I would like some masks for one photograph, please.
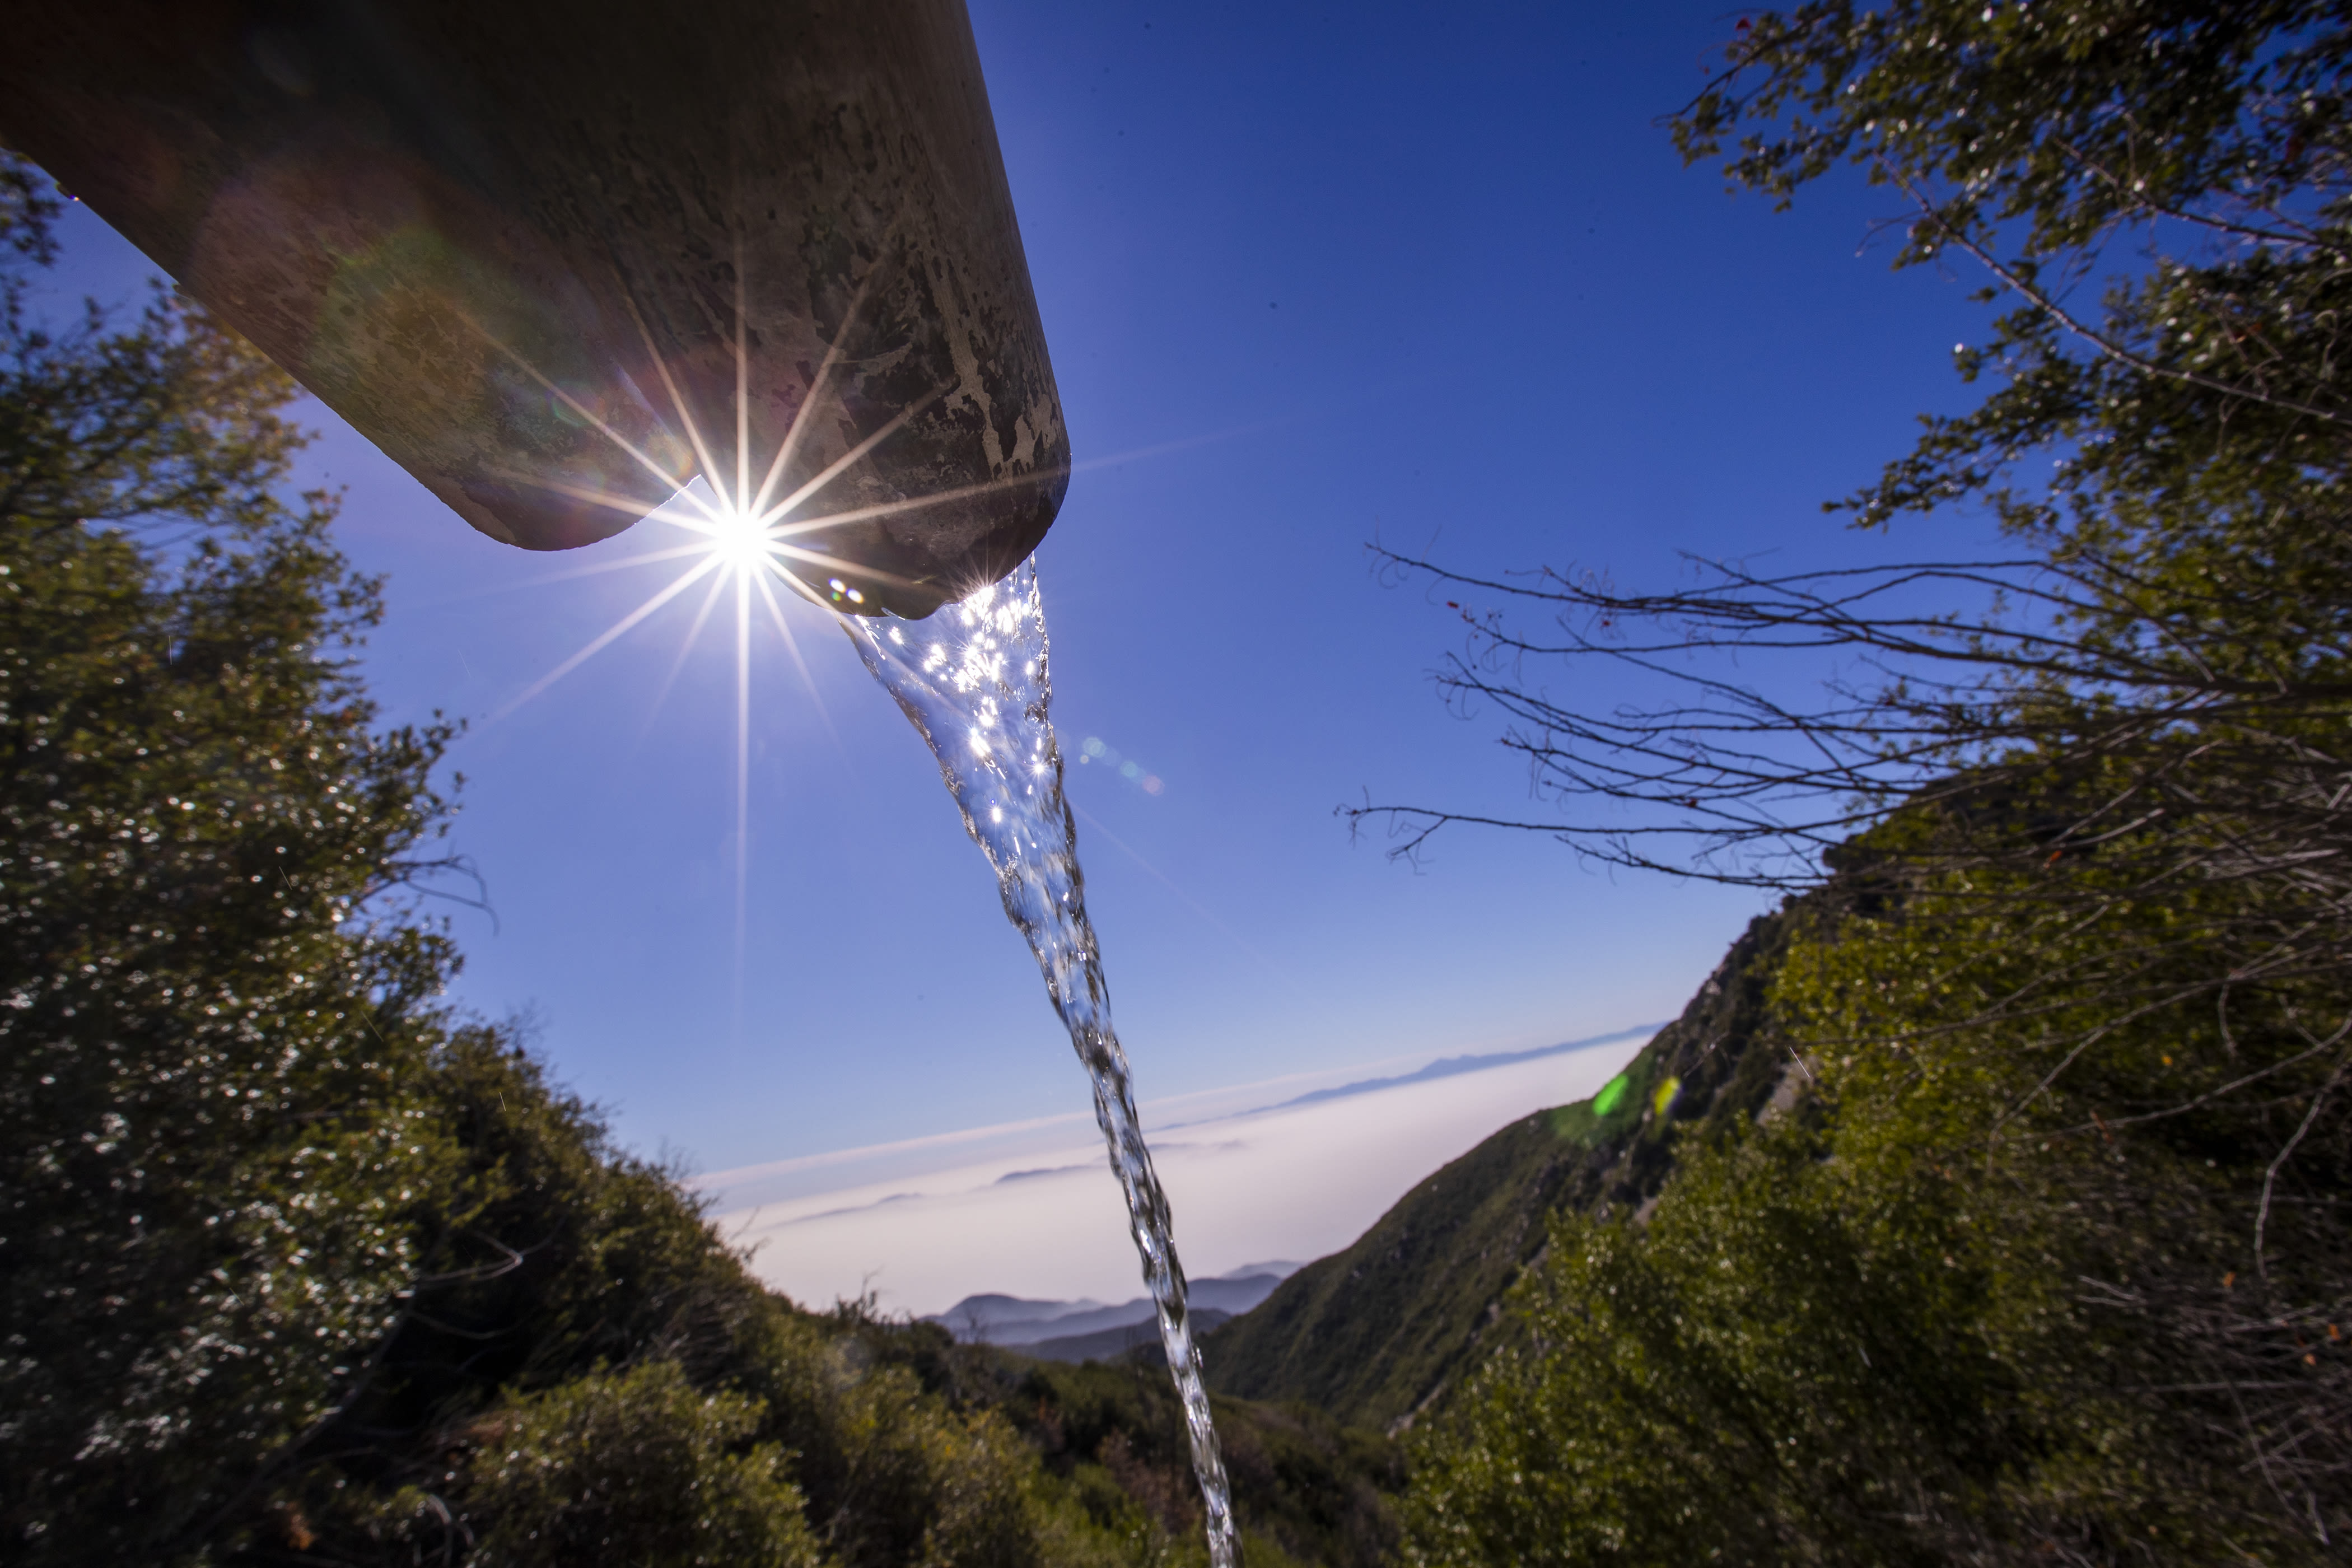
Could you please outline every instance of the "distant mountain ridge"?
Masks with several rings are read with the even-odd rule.
[[[1164,1365],[1164,1356],[1155,1318],[1145,1319],[1094,1331],[1045,1339],[1015,1347],[1019,1353],[1042,1359],[1069,1363],[1125,1360]],[[1215,1308],[1194,1306],[1188,1314],[1196,1335],[1213,1330],[1237,1316],[1234,1312]]]
[[[998,1294],[967,1296],[946,1311],[920,1320],[948,1329],[959,1342],[1022,1349],[1059,1360],[1084,1360],[1088,1354],[1111,1355],[1125,1348],[1121,1331],[1154,1322],[1157,1309],[1147,1296],[1112,1306],[1084,1299],[1076,1301],[1028,1300]],[[1223,1275],[1188,1281],[1188,1299],[1195,1318],[1210,1327],[1259,1305],[1300,1265],[1276,1260],[1243,1266]],[[1073,1355],[1067,1345],[1047,1350],[1048,1342],[1075,1340],[1099,1342],[1096,1348]]]
[[[1268,1110],[1286,1109],[1417,1082],[1426,1081],[1580,1050],[1656,1032],[1665,1026],[1654,1023],[1635,1026],[1603,1035],[1519,1051],[1442,1058],[1412,1073],[1364,1080],[1313,1091],[1261,1109]]]
[[[1788,1053],[1762,1042],[1764,988],[1786,943],[1790,914],[1755,919],[1676,1021],[1662,1028],[1593,1099],[1523,1117],[1415,1186],[1350,1247],[1293,1273],[1263,1302],[1203,1338],[1204,1372],[1215,1393],[1258,1400],[1307,1402],[1348,1423],[1397,1430],[1439,1396],[1509,1328],[1503,1295],[1547,1243],[1549,1216],[1561,1208],[1641,1214],[1672,1169],[1674,1140],[1787,1100]]]

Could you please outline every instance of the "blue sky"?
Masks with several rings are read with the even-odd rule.
[[[1978,321],[1954,279],[1890,272],[1870,230],[1894,200],[1844,181],[1780,215],[1679,163],[1657,119],[1687,99],[1738,14],[1717,5],[977,3],[973,17],[1080,473],[1040,558],[1065,750],[1095,736],[1164,781],[1153,795],[1096,766],[1071,770],[1093,905],[1121,1027],[1147,1097],[1580,1037],[1673,1016],[1760,901],[1753,894],[1591,871],[1539,837],[1448,832],[1418,870],[1350,840],[1332,807],[1364,795],[1524,813],[1527,782],[1484,720],[1449,716],[1427,678],[1462,628],[1443,605],[1368,572],[1367,541],[1424,545],[1465,568],[1597,565],[1631,583],[1669,576],[1680,550],[1811,563],[1870,549],[1817,510],[1908,444],[1914,414],[1960,403],[1948,354]],[[547,579],[648,549],[644,529],[570,557],[530,556],[483,540],[324,413],[308,475],[349,487],[341,540],[362,567],[388,574],[389,612],[367,666],[392,719],[445,710],[474,721],[452,762],[467,778],[453,843],[484,875],[498,919],[456,910],[466,1006],[532,1016],[560,1077],[610,1110],[624,1142],[717,1170],[1083,1110],[1086,1084],[920,742],[815,611],[793,607],[809,685],[769,633],[756,648],[746,960],[735,958],[731,646],[710,632],[678,662],[691,595],[503,718],[491,717],[667,580],[662,567]],[[64,288],[125,299],[142,268],[92,217],[75,216]],[[1938,524],[1912,526],[1904,549],[1948,549]]]

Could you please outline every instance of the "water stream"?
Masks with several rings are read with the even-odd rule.
[[[1036,955],[1053,1003],[1091,1080],[1097,1116],[1125,1198],[1146,1285],[1157,1307],[1161,1341],[1184,1413],[1192,1459],[1205,1504],[1208,1542],[1213,1568],[1233,1568],[1240,1560],[1226,1478],[1188,1319],[1185,1279],[1171,1237],[1170,1212],[1139,1124],[1126,1055],[1114,1031],[1096,937],[1086,911],[1072,816],[1063,791],[1063,763],[1051,723],[1046,632],[1033,560],[1003,581],[916,622],[886,616],[844,619],[860,656],[923,735],[973,837],[995,871],[1005,911]]]

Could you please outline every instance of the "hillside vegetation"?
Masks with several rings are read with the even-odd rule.
[[[1242,1397],[1307,1402],[1349,1422],[1392,1429],[1434,1399],[1493,1345],[1507,1290],[1545,1245],[1554,1211],[1632,1212],[1654,1194],[1671,1166],[1675,1129],[1753,1118],[1791,1068],[1791,1058],[1763,1039],[1765,975],[1785,938],[1786,920],[1773,915],[1755,921],[1677,1019],[1657,1033],[1597,1100],[1537,1112],[1506,1128],[1415,1186],[1353,1245],[1292,1275],[1264,1303],[1213,1331],[1202,1343],[1205,1371],[1214,1390]]]

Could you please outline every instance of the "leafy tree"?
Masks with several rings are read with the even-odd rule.
[[[444,1159],[416,1092],[419,1006],[440,986],[450,955],[429,931],[367,910],[403,879],[444,812],[427,780],[446,730],[374,731],[347,653],[376,612],[372,584],[349,575],[327,542],[330,499],[276,500],[298,438],[276,416],[292,384],[181,301],[161,297],[131,330],[110,332],[99,314],[58,338],[26,311],[26,268],[48,258],[51,204],[26,166],[0,167],[0,1178],[7,1206],[0,1437],[6,1529],[36,1558],[154,1551],[205,1521],[360,1383],[415,1262],[413,1228]]]
[[[2011,547],[2002,558],[1767,574],[1705,562],[1685,591],[1626,591],[1595,572],[1496,578],[1390,555],[1485,606],[1441,682],[1453,697],[1498,705],[1549,799],[1632,805],[1620,817],[1526,821],[1604,859],[1808,895],[1778,1000],[1780,1026],[1817,1072],[1822,1163],[1710,1153],[1669,1189],[1647,1233],[1565,1234],[1528,1310],[1564,1355],[1494,1372],[1472,1429],[1507,1448],[1513,1413],[1620,1434],[1713,1433],[1661,1469],[1716,1490],[1686,1527],[1706,1551],[1759,1529],[1788,1555],[2322,1560],[2352,1528],[2352,1411],[2338,1331],[2352,1304],[2352,1246],[2343,1175],[2352,1155],[2352,908],[2342,869],[2352,789],[2345,438],[2352,420],[2335,361],[2352,234],[2351,13],[2334,4],[1824,2],[1740,21],[1719,77],[1672,121],[1682,152],[1780,203],[1848,167],[1906,204],[1895,264],[1973,267],[1998,313],[1956,367],[1988,392],[1835,509],[1871,531],[1952,506],[1988,510]],[[1793,1350],[1700,1355],[1704,1268],[1685,1225],[1754,1236],[1758,1220],[1821,1226],[1822,1257],[1868,1258],[1873,1280],[1979,1269],[1986,1288],[1964,1310],[1917,1310],[1998,1375],[1951,1385],[1943,1366],[1792,1384],[1775,1370]],[[1553,656],[1687,680],[1670,705],[1597,712],[1552,700],[1522,672]],[[1840,1343],[1863,1331],[1758,1244],[1724,1255],[1757,1283],[1743,1310]],[[1735,1436],[1742,1408],[1811,1426],[1825,1452],[1804,1474]],[[1425,1496],[1509,1520],[1500,1484],[1456,1466],[1440,1440]],[[1836,657],[1849,673],[1806,703],[1757,683],[1754,663]],[[1942,1386],[1969,1416],[1913,1441],[1883,1425]],[[1609,1544],[1572,1530],[1565,1561],[1664,1559],[1660,1534]],[[1971,1469],[1944,1439],[1979,1429],[2006,1432],[2003,1467]],[[1473,1561],[1488,1537],[1442,1530],[1423,1511],[1423,1551]],[[1457,814],[1385,808],[1409,851]],[[1629,1370],[1602,1354],[1616,1340],[1664,1349]],[[1746,1160],[1757,1186],[1735,1194],[1714,1162]]]

